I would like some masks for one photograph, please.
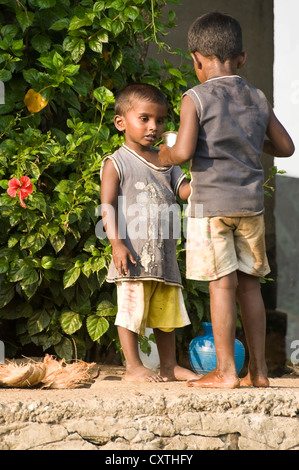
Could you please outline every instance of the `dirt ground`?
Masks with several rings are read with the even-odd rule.
[[[183,394],[200,389],[187,387],[186,382],[142,383],[124,381],[125,368],[121,366],[112,366],[104,364],[97,364],[98,372],[97,376],[93,380],[92,386],[72,389],[51,389],[47,390],[36,387],[32,389],[0,388],[0,400],[3,402],[19,399],[26,399],[30,397],[35,400],[43,399],[47,395],[52,395],[55,391],[56,399],[82,398],[88,399],[91,392],[100,394],[102,398],[106,395],[121,398],[132,394],[147,393],[147,392],[160,394],[163,390],[167,390],[168,393]],[[299,376],[290,374],[275,378],[270,378],[270,385],[269,392],[271,388],[288,389],[299,389]],[[243,388],[248,390],[248,387]]]

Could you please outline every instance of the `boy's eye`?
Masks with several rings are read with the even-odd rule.
[[[147,122],[148,121],[148,117],[144,116],[141,116],[140,118],[143,122]]]

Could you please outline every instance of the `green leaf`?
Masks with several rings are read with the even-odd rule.
[[[115,99],[113,94],[110,90],[103,86],[101,87],[99,87],[94,90],[94,95],[95,99],[103,105],[107,104],[114,103]]]
[[[53,266],[55,262],[55,258],[50,256],[43,256],[41,260],[41,266],[46,270],[51,269]]]
[[[15,293],[15,289],[9,285],[7,286],[1,286],[0,293],[0,308],[2,308],[8,304],[10,303],[10,302],[14,297]]]
[[[111,55],[111,62],[114,68],[114,70],[117,70],[120,66],[123,60],[123,54],[121,48],[114,50],[112,54]]]
[[[26,296],[28,300],[32,298],[36,292],[38,288],[39,284],[38,282],[35,283],[23,286],[21,285],[22,289],[22,290]],[[23,281],[21,281],[21,284],[22,284]]]
[[[68,18],[62,18],[64,19],[60,19],[54,22],[49,29],[57,31],[59,31],[63,29],[65,29],[69,27],[70,21]]]
[[[0,80],[4,82],[5,82],[9,81],[12,77],[12,73],[8,70],[2,69],[4,70],[0,70]]]
[[[15,261],[14,265],[11,266],[8,274],[8,278],[9,282],[16,282],[20,281],[31,274],[32,267],[29,267],[24,260],[20,259]]]
[[[64,246],[66,242],[64,235],[57,233],[59,234],[55,235],[49,237],[51,245],[52,245],[56,253],[58,253]]]
[[[30,198],[30,209],[33,208],[37,209],[44,214],[46,213],[47,205],[44,197],[42,193],[34,193]]]
[[[90,74],[85,70],[80,70],[78,74],[72,79],[73,81],[73,88],[79,95],[83,96],[87,96],[91,91],[93,83]]]
[[[41,332],[42,331],[49,325],[50,321],[50,317],[46,310],[39,310],[33,315],[28,319],[27,324],[28,333],[31,335],[34,335]]]
[[[61,341],[57,344],[54,347],[56,353],[60,358],[64,358],[66,361],[70,361],[73,357],[73,347],[72,343],[69,338],[63,337]]]
[[[34,19],[34,13],[32,12],[28,12],[27,10],[23,11],[22,9],[18,9],[16,13],[16,18],[21,27],[23,32],[33,23]]]
[[[60,318],[60,322],[64,332],[70,335],[74,334],[75,332],[81,328],[82,324],[82,322],[78,313],[71,311],[66,311],[61,314]]]
[[[68,76],[72,76],[78,73],[79,69],[80,69],[80,65],[79,65],[69,64],[71,65],[64,66],[63,70],[64,74],[64,75]]]
[[[112,32],[116,38],[124,29],[125,27],[125,25],[122,21],[118,20],[115,20],[112,24]]]
[[[64,193],[71,193],[76,190],[77,185],[75,181],[67,180],[61,180],[56,186],[54,189],[56,191]]]
[[[74,16],[71,21],[69,27],[69,31],[71,31],[79,29],[83,27],[84,26],[88,26],[92,25],[92,17],[89,16],[91,15],[89,15],[82,18],[78,18],[77,16]]]
[[[133,20],[134,20],[139,17],[139,9],[135,6],[130,6],[125,8],[124,12],[127,17]]]
[[[7,308],[4,308],[0,310],[0,317],[6,319],[13,320],[17,319],[22,318],[25,320],[25,318],[29,318],[32,314],[32,309],[31,305],[27,302],[18,305],[14,308],[13,309],[8,306]],[[22,328],[20,328],[20,323],[16,325],[17,330],[21,330],[22,329],[23,330],[19,332],[25,333],[27,330],[26,323],[24,320],[22,323]]]
[[[63,278],[63,284],[65,289],[75,284],[81,273],[81,268],[79,267],[73,266],[73,267],[69,269],[64,273]]]
[[[30,249],[32,253],[34,253],[42,249],[46,243],[47,239],[43,234],[39,233],[34,233],[24,236],[20,241],[20,245],[21,249]]]
[[[87,329],[90,337],[93,341],[97,341],[109,328],[109,322],[104,318],[97,315],[90,315],[87,319]]]
[[[117,307],[113,305],[110,301],[106,300],[104,300],[100,302],[97,307],[97,314],[100,316],[115,316],[117,312]]]
[[[36,2],[40,9],[46,9],[54,7],[56,4],[56,0],[36,0]]]
[[[182,78],[182,74],[180,70],[175,68],[169,68],[169,70],[168,70],[170,74],[179,78]]]
[[[0,274],[5,273],[7,272],[9,268],[9,264],[8,261],[3,258],[0,258]]]
[[[91,258],[90,263],[91,268],[93,272],[99,271],[105,267],[106,263],[105,259],[104,257],[100,257],[94,256],[96,257]]]
[[[41,64],[46,68],[53,71],[56,71],[56,68],[53,63],[53,59],[51,57],[47,56],[43,56],[38,59]]]
[[[104,18],[100,20],[100,25],[105,29],[109,31],[113,30],[112,29],[112,20],[109,18]]]
[[[17,25],[8,24],[8,25],[3,26],[1,29],[1,33],[3,37],[7,40],[10,40],[14,38],[18,32],[19,29]]]
[[[39,278],[38,272],[35,269],[31,268],[29,269],[25,277],[22,279],[21,283],[21,287],[24,288],[32,284],[34,284],[38,282]]]
[[[21,233],[18,232],[12,235],[11,236],[8,240],[8,247],[11,248],[15,246],[17,244],[21,237],[22,236]]]
[[[22,39],[17,40],[13,41],[12,45],[12,49],[16,54],[19,51],[23,50],[24,48],[25,47]]]
[[[63,43],[63,47],[65,51],[69,51],[71,54],[72,59],[76,62],[78,63],[85,51],[85,43],[83,39],[82,38],[74,37],[67,36],[64,41]]]
[[[108,34],[105,32],[101,32],[94,36],[89,42],[89,46],[94,52],[101,53],[103,48],[103,43],[107,43],[109,41]]]
[[[55,52],[52,59],[53,60],[53,64],[56,69],[56,70],[60,71],[63,66],[63,59],[61,55],[56,52]]]
[[[103,1],[98,1],[94,3],[93,7],[93,11],[96,13],[100,12],[101,11],[105,8],[105,1],[101,0]]]

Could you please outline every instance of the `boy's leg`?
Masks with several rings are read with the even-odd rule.
[[[138,335],[135,333],[123,327],[118,326],[118,334],[125,358],[126,362],[126,370],[125,379],[128,381],[137,381],[139,382],[152,381],[156,382],[163,381],[163,378],[155,373],[155,372],[145,367],[142,363],[139,356],[138,345]]]
[[[198,377],[195,373],[187,369],[182,367],[177,364],[176,356],[175,335],[175,330],[169,332],[165,332],[157,328],[154,328],[154,333],[159,354],[160,360],[160,375],[164,380],[169,381],[184,381],[192,379]]]
[[[240,382],[236,370],[234,348],[237,311],[235,298],[237,286],[237,273],[234,272],[230,274],[210,283],[210,302],[211,316],[217,360],[217,365],[215,370],[196,380],[192,380],[187,384],[191,386],[218,388],[235,388],[239,386]]]
[[[266,387],[270,385],[267,376],[267,367],[265,359],[266,316],[263,299],[261,293],[260,282],[258,277],[251,276],[238,271],[238,279],[237,298],[240,308],[242,316],[242,320],[249,351],[249,358],[248,375],[241,380],[241,385],[248,386]]]

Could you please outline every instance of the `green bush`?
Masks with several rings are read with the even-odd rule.
[[[161,66],[157,60],[147,57],[148,45],[153,41],[160,50],[169,49],[162,40],[169,29],[175,25],[175,13],[170,10],[164,22],[161,11],[165,5],[176,1],[159,0],[110,0],[106,1],[74,0],[0,0],[0,79],[5,83],[5,104],[0,105],[0,201],[1,210],[0,241],[0,320],[8,322],[15,330],[14,335],[10,335],[6,351],[12,355],[21,353],[24,346],[33,343],[45,351],[53,349],[58,356],[69,360],[74,357],[86,357],[86,352],[96,342],[107,346],[116,342],[116,332],[113,324],[116,307],[115,286],[104,283],[111,256],[111,249],[107,240],[98,240],[95,234],[95,225],[98,219],[96,209],[100,202],[100,168],[103,158],[114,151],[123,141],[113,126],[113,105],[115,92],[130,81],[143,81],[159,86],[168,98],[170,105],[168,129],[177,128],[181,96],[193,77],[190,65],[184,65],[185,55],[180,51],[171,52],[181,57],[182,67],[176,68],[166,59]],[[206,311],[208,299],[205,285],[185,281],[183,241],[178,247],[178,254],[186,287],[185,296],[188,309],[193,318],[193,332],[198,329],[200,320]],[[30,178],[29,193],[22,183],[24,176]],[[7,192],[13,183],[17,183],[20,188]]]

